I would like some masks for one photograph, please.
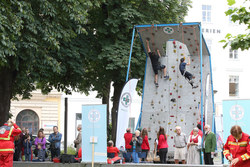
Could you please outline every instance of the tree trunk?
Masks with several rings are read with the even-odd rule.
[[[108,120],[110,120],[109,117],[110,116],[109,111],[109,107],[110,93],[110,86],[111,82],[112,81],[108,82],[107,83],[103,88],[104,90],[102,96],[102,104],[107,104],[107,109],[106,113],[107,121],[107,132],[108,134],[107,133],[108,137],[110,135],[108,129],[110,121]]]
[[[112,112],[111,110],[112,114],[112,139],[115,144],[116,142],[116,138],[117,122],[117,114],[119,102],[121,92],[123,88],[123,84],[121,83],[115,83],[113,84],[114,88],[113,103]]]
[[[9,113],[11,101],[12,95],[12,88],[14,72],[7,68],[0,68],[0,126],[2,126],[9,118]]]

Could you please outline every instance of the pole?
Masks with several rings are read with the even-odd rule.
[[[64,124],[65,122],[64,127],[64,153],[67,154],[67,127],[68,121],[67,123],[68,117],[68,99],[66,96],[65,101],[65,111]]]
[[[94,136],[92,139],[92,167],[94,167]]]
[[[135,32],[135,28],[134,26],[133,31],[131,43],[130,51],[129,60],[127,72],[126,81],[127,83],[128,80],[130,68],[131,59],[133,46]]]

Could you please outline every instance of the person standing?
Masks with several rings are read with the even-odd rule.
[[[131,146],[132,144],[132,146],[133,154],[132,152],[133,163],[139,163],[139,156],[138,156],[141,151],[142,138],[140,136],[140,132],[141,131],[137,130],[135,132],[135,136],[134,134],[130,143]]]
[[[23,143],[24,148],[25,160],[26,161],[31,161],[31,150],[32,144],[31,139],[29,134],[26,134],[25,139]]]
[[[44,136],[43,131],[38,131],[37,137],[36,138],[34,144],[36,147],[35,151],[34,152],[34,153],[37,158],[39,150],[38,145],[42,145],[41,146],[42,151],[40,151],[42,155],[43,154],[45,155],[42,157],[45,157],[46,141],[46,138]]]
[[[58,157],[60,154],[60,150],[61,142],[62,134],[58,132],[58,128],[59,127],[55,126],[53,128],[54,133],[50,134],[49,139],[50,144],[51,142],[51,159],[52,161],[54,157]]]
[[[21,129],[12,121],[8,121],[8,122],[4,124],[4,125],[0,127],[0,166],[3,167],[12,167],[13,165],[14,146],[14,137],[20,134],[21,133]]]
[[[178,126],[176,128],[176,135],[174,137],[175,150],[174,155],[175,164],[179,164],[179,160],[183,161],[182,162],[182,164],[185,164],[186,162],[186,149],[187,143],[186,134],[185,134],[181,132],[181,128],[182,127]]]
[[[226,158],[231,162],[232,167],[250,167],[250,136],[242,131],[241,127],[237,125],[235,125],[231,128],[230,133],[232,134],[228,137],[226,142],[224,146],[224,150],[223,153]]]
[[[149,46],[149,42],[147,39],[146,41],[148,54],[150,58],[153,70],[155,75],[154,80],[155,86],[157,87],[159,86],[158,81],[158,70],[163,70],[164,74],[164,77],[166,80],[170,78],[169,77],[167,74],[167,70],[165,65],[160,65],[159,60],[160,56],[161,57],[159,49],[158,49],[151,51],[150,47]]]
[[[131,130],[132,129],[128,128],[127,127],[126,132],[124,135],[125,143],[125,148],[127,152],[129,151],[130,153],[132,146],[130,144],[130,143],[132,139],[132,137],[133,133],[132,135]]]
[[[145,152],[146,154],[146,158],[148,153],[150,149],[150,148],[148,140],[148,133],[146,128],[145,127],[142,131],[142,132],[141,136],[143,141],[142,140],[142,145],[141,146],[142,152]],[[142,157],[142,161],[145,161],[144,157],[143,159]]]
[[[199,130],[197,127],[193,129],[193,135],[190,135],[188,141],[187,150],[188,148],[187,160],[187,164],[200,164],[200,150],[198,150],[198,147],[200,147],[202,142],[202,139],[200,135],[198,134]]]
[[[76,154],[77,156],[78,152],[82,145],[82,126],[80,123],[77,127],[78,134],[76,139],[74,141],[75,146],[77,153]]]
[[[216,137],[214,133],[212,132],[211,131],[210,125],[206,124],[208,125],[205,125],[204,130],[205,130],[205,134],[203,146],[204,158],[205,164],[209,165],[213,165],[214,164],[213,160],[216,147]]]
[[[159,130],[158,135],[159,133],[158,140],[158,145],[160,160],[161,163],[166,163],[166,159],[168,150],[167,135],[166,136],[165,131],[163,127],[160,127]]]

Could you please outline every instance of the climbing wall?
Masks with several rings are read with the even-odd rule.
[[[204,113],[206,113],[205,119],[208,124],[212,125],[212,116],[213,112],[211,91],[210,70],[210,62],[207,49],[203,40],[203,63],[202,80],[203,88],[202,93],[201,91],[200,56],[199,46],[200,36],[199,27],[196,25],[190,25],[186,26],[182,25],[182,26],[156,26],[136,28],[143,42],[144,47],[146,48],[146,39],[149,39],[151,50],[159,49],[162,57],[160,59],[161,64],[166,65],[169,78],[168,80],[163,79],[163,71],[159,71],[158,79],[159,87],[157,88],[154,84],[154,74],[149,56],[147,57],[147,62],[145,76],[144,92],[143,101],[141,123],[141,128],[147,128],[149,133],[149,141],[151,150],[153,150],[153,144],[160,126],[165,128],[168,139],[169,149],[168,158],[172,160],[174,148],[173,137],[175,134],[175,128],[177,125],[182,127],[182,132],[189,135],[191,131],[197,125],[197,121],[201,118],[200,110],[201,108],[201,92],[204,96],[203,101],[203,105]],[[180,59],[184,57],[188,63],[188,56],[190,59],[190,65],[186,66],[186,70],[193,74],[194,85],[198,85],[198,88],[192,89],[192,87],[187,80],[181,74],[179,70]]]

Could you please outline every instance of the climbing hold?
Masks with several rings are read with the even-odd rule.
[[[181,119],[181,123],[182,122],[185,120]]]
[[[170,117],[174,117],[174,115],[170,115]]]
[[[193,107],[190,107],[190,111],[192,108]]]
[[[155,121],[152,123],[155,124]]]
[[[198,48],[196,48],[196,51],[198,51]]]
[[[176,120],[175,123],[177,123]]]
[[[160,110],[163,111],[163,109]]]
[[[159,113],[157,113],[157,116],[159,116]]]
[[[176,82],[174,85],[177,86]]]
[[[204,64],[202,64],[202,67],[204,67]]]
[[[175,60],[178,61],[178,59]]]
[[[185,33],[187,33],[187,31],[182,31]]]
[[[174,46],[176,43],[174,40],[173,42]]]
[[[171,107],[172,110],[174,107]]]
[[[192,39],[188,38],[189,41]]]
[[[192,92],[192,94],[195,94],[195,92]]]
[[[154,114],[151,115],[154,116]]]
[[[169,130],[172,131],[172,129]]]
[[[159,103],[160,104],[161,104],[160,100]]]
[[[151,102],[152,107],[154,104],[153,99]]]
[[[184,86],[180,85],[180,89],[181,88]]]
[[[178,90],[175,91],[178,92]]]
[[[176,87],[172,88],[175,89],[175,88]]]
[[[178,47],[181,49],[182,49],[182,46]]]
[[[176,72],[174,69],[173,72]]]
[[[172,93],[169,94],[172,95]]]
[[[175,68],[175,66],[171,66],[171,68]]]
[[[173,139],[173,136],[171,136],[171,139]]]
[[[164,89],[165,91],[167,90],[165,89]]]
[[[181,109],[181,107],[178,108]]]
[[[181,52],[181,56],[184,56],[183,52],[182,54]]]
[[[176,50],[174,48],[174,53],[176,53]]]
[[[176,106],[176,104],[173,105]]]
[[[156,33],[152,33],[152,36],[156,35],[154,34]]]
[[[162,122],[165,123],[165,121]]]
[[[158,121],[158,125],[159,124],[162,122]]]
[[[163,97],[163,95],[160,96]]]
[[[194,45],[190,44],[190,48],[191,47]]]
[[[193,33],[190,33],[190,35],[193,35]]]
[[[196,102],[196,100],[193,101]]]
[[[170,122],[167,124],[170,125],[172,123]]]
[[[181,96],[178,96],[178,98],[181,98]]]
[[[169,81],[173,80],[171,79],[173,78],[169,78]]]
[[[176,102],[176,100],[177,99],[173,98],[169,101],[174,102]]]
[[[159,92],[156,92],[156,96],[158,93]]]
[[[174,45],[174,48],[176,48],[176,45]]]
[[[194,60],[195,59],[192,59],[192,63]]]
[[[195,69],[195,66],[192,67]]]
[[[197,113],[193,113],[194,117],[196,114]]]

